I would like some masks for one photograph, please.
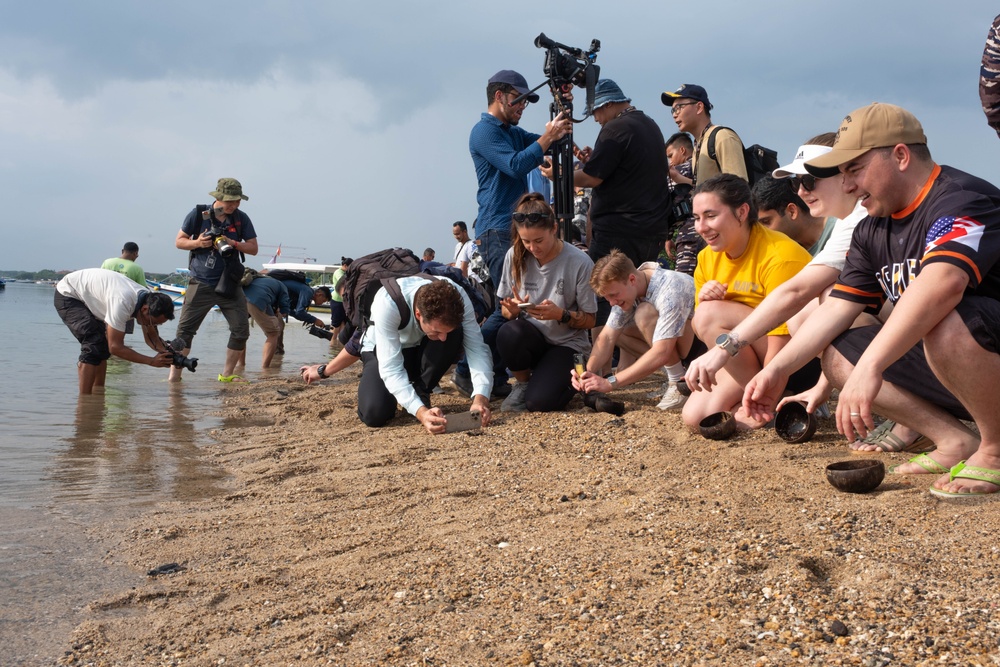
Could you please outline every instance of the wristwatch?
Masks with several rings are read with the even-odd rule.
[[[317,371],[318,374],[321,379],[326,379],[328,376],[325,375],[326,366],[328,365],[324,364],[321,364],[323,365],[318,366]]]
[[[716,345],[724,350],[732,356],[736,356],[745,344],[740,339],[736,334],[731,332],[719,335],[716,340]]]
[[[618,379],[617,379],[616,375],[611,375],[606,378],[611,387],[612,391],[613,390],[617,387],[618,383]]]
[[[559,321],[562,324],[566,324],[570,322],[571,317],[571,313],[567,309],[563,309],[563,313]]]

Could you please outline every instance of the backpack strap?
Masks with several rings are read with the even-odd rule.
[[[409,320],[411,316],[411,310],[402,294],[397,277],[382,278],[380,283],[384,286],[400,313],[400,323],[398,329],[402,330],[409,324]],[[437,277],[426,273],[418,273],[405,277],[409,278],[416,277],[428,280],[437,280]]]
[[[721,165],[719,162],[716,150],[716,134],[723,129],[730,129],[723,126],[713,126],[708,138],[708,143],[707,147],[708,151],[708,156],[714,161],[721,171]]]

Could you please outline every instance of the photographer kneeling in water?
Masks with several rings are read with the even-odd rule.
[[[79,394],[92,394],[95,387],[104,388],[108,359],[113,355],[134,363],[141,363],[162,368],[171,366],[174,356],[166,347],[159,335],[157,326],[174,317],[174,305],[170,297],[163,293],[150,291],[117,272],[99,268],[79,270],[68,274],[57,283],[54,298],[54,305],[60,317],[81,344],[81,352],[78,363]],[[125,345],[126,323],[134,318],[141,325],[146,344],[158,354],[152,356],[143,355]]]

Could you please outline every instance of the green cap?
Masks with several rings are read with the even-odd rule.
[[[218,201],[228,201],[249,200],[249,197],[243,194],[242,187],[239,181],[233,178],[219,178],[216,189],[208,194],[213,197]]]

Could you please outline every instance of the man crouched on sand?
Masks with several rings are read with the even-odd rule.
[[[872,409],[927,435],[938,448],[893,468],[896,474],[938,474],[930,493],[951,498],[1000,492],[1000,402],[994,388],[1000,366],[1000,190],[985,181],[932,160],[921,125],[913,115],[897,106],[876,103],[852,112],[843,120],[832,151],[807,161],[804,167],[819,178],[842,172],[845,192],[857,195],[868,214],[855,228],[845,265],[828,299],[813,312],[789,343],[746,387],[743,406],[756,418],[770,417],[789,375],[830,344],[823,354],[823,368],[832,384],[840,388],[837,412],[838,429],[850,440],[873,429]],[[861,311],[876,312],[886,298],[896,305],[884,325],[849,328]],[[960,421],[971,418],[977,423],[982,439]]]
[[[418,419],[431,434],[444,433],[447,420],[440,408],[430,408],[429,388],[435,386],[464,350],[469,363],[474,391],[471,409],[480,413],[483,427],[489,423],[491,416],[488,399],[492,385],[492,357],[483,340],[471,301],[462,289],[446,278],[431,280],[419,277],[407,277],[396,280],[402,297],[398,305],[386,287],[379,288],[370,307],[372,323],[364,333],[361,346],[363,371],[358,390],[358,415],[365,424],[372,427],[382,427],[395,416],[397,403]]]
[[[679,410],[687,398],[678,391],[677,382],[684,377],[683,359],[689,355],[695,342],[703,352],[705,346],[695,339],[691,322],[694,307],[695,291],[692,276],[661,268],[654,262],[646,262],[637,268],[624,253],[616,249],[595,263],[590,283],[595,292],[606,299],[613,306],[607,323],[598,336],[584,374],[579,378],[573,370],[573,386],[580,391],[608,392],[637,382],[663,368],[669,378],[662,388],[663,396],[657,407],[663,410]],[[605,379],[599,373],[610,362],[615,345],[621,349],[620,372]]]

